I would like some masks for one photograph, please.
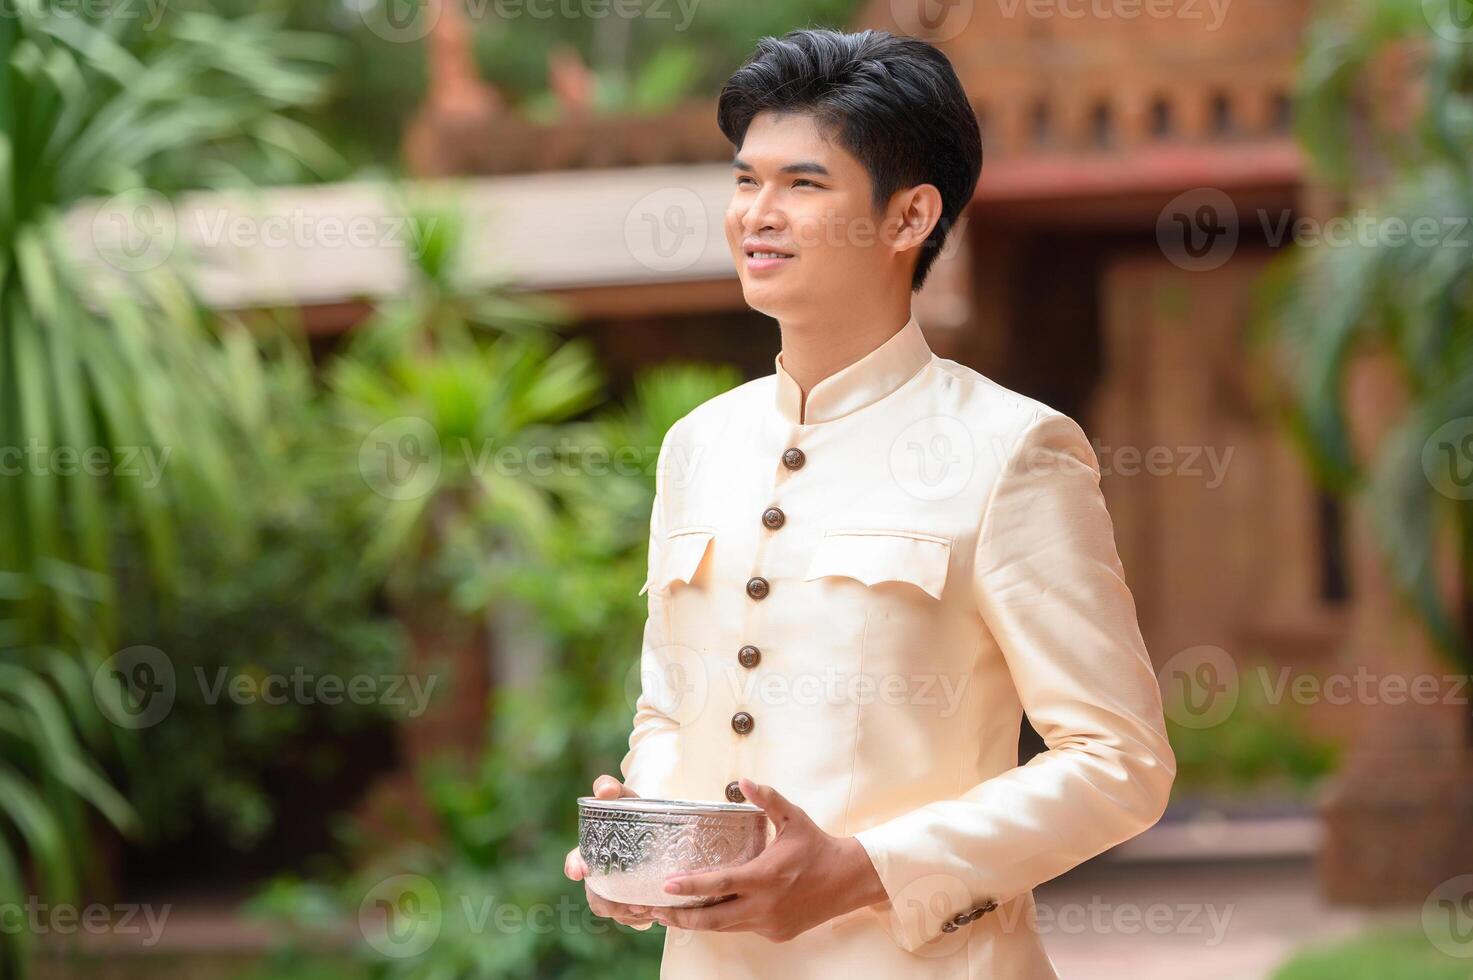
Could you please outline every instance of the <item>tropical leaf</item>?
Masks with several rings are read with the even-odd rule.
[[[195,183],[211,158],[230,161],[231,174],[303,172],[333,166],[331,151],[282,113],[321,95],[332,41],[286,31],[268,16],[228,21],[201,10],[167,9],[158,25],[48,0],[14,0],[0,19],[0,446],[6,465],[0,477],[0,904],[25,903],[31,876],[51,901],[76,894],[87,862],[92,814],[129,833],[138,819],[96,759],[137,756],[125,730],[108,723],[103,709],[119,704],[124,692],[98,670],[116,641],[115,545],[121,528],[142,536],[154,576],[167,592],[175,562],[175,527],[183,515],[214,514],[221,531],[236,527],[229,446],[243,424],[241,394],[228,387],[242,372],[240,347],[217,337],[178,276],[166,265],[145,274],[68,251],[61,217],[92,199],[139,190],[168,191]],[[0,932],[0,976],[20,975],[27,936],[6,929]]]
[[[1261,336],[1269,341],[1286,397],[1286,421],[1320,482],[1339,493],[1363,499],[1393,580],[1437,644],[1463,671],[1473,670],[1473,500],[1458,487],[1459,470],[1473,465],[1473,310],[1473,121],[1473,48],[1451,23],[1430,22],[1431,8],[1395,0],[1356,0],[1331,6],[1311,30],[1299,77],[1299,138],[1322,177],[1344,194],[1345,214],[1359,231],[1346,243],[1299,246],[1275,264],[1265,284]],[[1396,368],[1406,407],[1368,448],[1351,430],[1348,374],[1366,357],[1376,357]],[[1421,92],[1418,118],[1386,120],[1366,82],[1389,63],[1413,67],[1414,74],[1396,82]],[[1468,440],[1452,440],[1445,433],[1467,429]]]

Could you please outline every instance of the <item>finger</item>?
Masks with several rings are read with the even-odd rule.
[[[705,873],[671,876],[665,881],[664,890],[667,894],[690,895],[723,896],[742,893],[753,889],[760,880],[762,854],[746,864]]]
[[[755,903],[741,897],[707,906],[691,908],[673,907],[658,907],[653,910],[654,919],[667,926],[698,931],[736,931],[751,920],[755,913]]]
[[[607,774],[602,774],[593,781],[593,795],[600,799],[614,799],[624,797],[633,797],[637,795],[623,785],[617,778]]]
[[[610,918],[617,914],[617,905],[596,893],[585,880],[585,895],[588,906],[593,913],[601,917]]]
[[[628,905],[607,899],[599,895],[585,882],[585,893],[591,911],[600,916],[630,923],[644,921],[652,921],[651,910],[646,906]]]
[[[615,906],[621,910],[607,916],[620,924],[645,928],[651,926],[656,921],[652,915],[647,912],[640,914],[624,911],[622,907]]]
[[[586,865],[581,856],[579,848],[573,848],[565,858],[564,872],[566,877],[575,881],[582,881],[586,874]]]
[[[758,806],[765,812],[777,831],[781,832],[784,826],[795,821],[805,823],[809,822],[806,812],[788,800],[770,785],[758,784],[743,776],[739,781],[740,789],[747,800]]]

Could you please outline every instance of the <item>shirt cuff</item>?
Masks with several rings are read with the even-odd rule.
[[[915,952],[947,935],[946,925],[969,911],[976,903],[961,879],[951,875],[921,870],[921,865],[907,854],[915,850],[918,838],[904,826],[903,818],[859,831],[853,835],[866,851],[888,896],[887,901],[868,906],[868,911],[882,922],[896,944],[907,952]]]

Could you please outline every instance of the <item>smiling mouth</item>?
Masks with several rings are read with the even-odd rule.
[[[795,259],[796,255],[781,250],[745,248],[744,252],[748,265],[756,269],[768,267]]]

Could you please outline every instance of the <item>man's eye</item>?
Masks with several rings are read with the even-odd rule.
[[[736,182],[738,186],[742,185],[744,182],[755,183],[755,182],[752,178],[745,176],[740,176],[736,178]]]
[[[794,186],[805,185],[815,187],[820,186],[810,180],[801,178],[794,181]]]

